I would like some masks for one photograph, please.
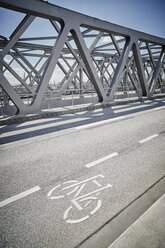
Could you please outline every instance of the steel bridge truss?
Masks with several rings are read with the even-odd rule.
[[[75,12],[38,0],[0,0],[0,6],[8,9],[15,10],[24,14],[24,18],[8,39],[0,35],[0,84],[1,88],[7,95],[15,105],[19,113],[23,114],[34,113],[40,110],[43,99],[48,92],[59,98],[70,89],[79,91],[80,97],[85,92],[89,92],[91,89],[95,91],[98,97],[99,102],[109,102],[114,101],[115,97],[128,92],[134,96],[141,98],[144,96],[151,97],[165,87],[162,80],[165,74],[165,39],[160,38],[94,18]],[[41,27],[41,37],[26,37],[26,30],[35,22],[37,18],[48,22],[51,30],[52,36],[42,37],[42,25]],[[23,97],[23,92],[29,95],[28,102],[26,97]]]

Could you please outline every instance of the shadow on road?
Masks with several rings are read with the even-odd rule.
[[[118,117],[147,110],[151,110],[155,108],[165,106],[164,98],[159,100],[154,100],[150,101],[124,105],[94,110],[72,114],[57,116],[59,117],[53,117],[48,119],[44,119],[32,121],[27,122],[19,124],[14,124],[7,126],[2,127],[0,130],[2,137],[0,139],[0,144],[4,144],[17,141],[22,140],[55,132],[88,124],[93,123]],[[18,133],[14,134],[13,135],[13,131]],[[5,134],[6,133],[5,137],[2,136]]]

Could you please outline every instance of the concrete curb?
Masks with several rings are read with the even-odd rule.
[[[89,104],[88,106],[82,106],[76,105],[69,109],[66,109],[62,108],[62,110],[49,111],[45,111],[35,114],[26,115],[26,116],[17,115],[5,118],[0,120],[0,126],[13,124],[40,119],[45,118],[54,117],[67,114],[74,114],[74,113],[86,111],[93,110],[101,108],[105,108],[114,106],[130,104],[130,103],[143,102],[147,100],[151,100],[163,98],[165,97],[165,94],[160,94],[162,95],[158,95],[148,98],[149,97],[144,97],[141,99],[128,99],[115,102],[102,103],[98,103],[94,105]]]
[[[163,219],[164,214],[165,194],[164,194],[142,214],[139,218],[122,233],[108,248],[125,248],[129,247],[133,248],[140,247],[145,247],[156,248],[154,247],[164,248],[165,246],[165,240],[164,235],[165,223],[164,218]]]
[[[78,248],[94,248],[92,247],[99,248],[110,248],[113,243],[134,223],[158,200],[165,194],[165,176],[163,176],[140,195],[135,198],[135,199],[122,209],[102,226],[93,233],[79,244],[75,247]],[[150,230],[148,230],[148,233],[150,233]],[[129,248],[133,246],[127,246]]]

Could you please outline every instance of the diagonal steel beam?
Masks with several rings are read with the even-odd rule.
[[[91,58],[90,53],[87,47],[86,46],[85,42],[79,28],[75,27],[74,30],[72,28],[71,32],[78,48],[82,58],[86,66],[90,79],[93,84],[98,95],[99,99],[100,102],[107,97],[106,96],[106,95],[96,71]]]
[[[19,96],[10,84],[6,78],[0,70],[0,85],[6,93],[10,98],[17,108],[18,110],[18,112],[22,110],[24,110],[24,105],[22,101]]]
[[[146,45],[149,55],[153,68],[154,70],[156,65],[156,64],[153,57],[151,49],[148,43],[146,43]],[[161,83],[161,79],[159,77],[158,79],[159,83]]]
[[[79,64],[74,70],[74,71],[64,84],[62,86],[58,95],[60,98],[66,91],[68,86],[72,81],[77,74],[81,67]]]
[[[107,84],[108,86],[109,84],[109,83],[103,72],[103,69],[101,69],[104,65],[104,59],[100,65],[96,62],[94,58],[93,59],[93,60],[98,70],[96,71],[99,71],[101,75],[102,79],[104,78]]]
[[[84,70],[88,77],[88,71],[83,61],[79,57],[74,50],[70,44],[68,40],[67,39],[65,43],[68,48],[77,61],[80,66],[81,64],[81,68],[82,66]],[[104,34],[101,32],[100,31],[98,35],[97,33],[95,40],[92,43],[89,49],[90,54],[93,50],[95,46],[98,42],[102,36]],[[60,95],[64,94],[67,87],[65,87],[66,84],[68,87],[68,82],[70,82],[69,78],[65,83],[64,87],[62,87],[60,91]],[[52,25],[53,25],[57,32],[59,32],[59,28],[56,23],[55,21],[51,21]],[[71,78],[73,74],[74,75],[76,76],[74,72],[73,72],[71,76]],[[70,72],[72,71],[72,67],[70,67]],[[89,30],[88,31],[89,33]],[[80,70],[80,67],[79,68]]]
[[[9,52],[9,53],[17,63],[21,66],[23,70],[27,72],[28,75],[27,76],[24,80],[26,82],[27,79],[30,78],[34,78],[34,76],[32,76],[31,72],[27,69],[28,68],[24,66],[24,65],[18,58],[15,54],[16,53]],[[8,65],[10,65],[9,63]]]
[[[133,43],[132,49],[136,65],[137,69],[138,75],[142,89],[142,92],[143,96],[147,96],[148,92],[148,90],[145,76],[144,71],[143,63],[142,62],[142,58],[140,52],[139,46],[137,41]]]
[[[17,74],[5,61],[2,61],[2,63],[9,72],[23,85],[24,85],[26,89],[28,89],[33,95],[34,93],[34,92],[32,88]]]
[[[38,85],[40,83],[38,79],[40,77],[41,75],[41,74],[46,66],[47,62],[47,60],[46,60],[41,67],[38,72],[38,77],[37,75],[38,78],[36,79],[36,76],[34,76],[30,83],[30,87],[31,86],[36,82]]]
[[[152,53],[151,49],[148,43],[146,43],[146,45],[149,55],[150,59],[152,63],[153,67],[155,67],[155,63]]]
[[[68,40],[68,38],[65,43],[68,48],[69,49],[71,53],[74,57],[76,59],[77,63],[82,65],[82,66],[86,72],[87,74],[87,70],[85,65],[81,59],[77,54],[70,44]],[[59,28],[56,22],[52,20],[51,21],[51,22],[54,27],[58,33],[60,32]],[[72,39],[70,40],[73,40],[73,36]]]
[[[112,33],[110,36],[115,47],[119,55],[121,55],[121,51],[117,41],[116,40],[114,35]],[[125,42],[125,39],[124,40]]]
[[[111,99],[109,100],[112,101],[114,100],[114,94],[120,81],[122,73],[126,64],[128,57],[130,51],[132,47],[132,41],[128,39],[127,39],[124,47],[118,62],[113,78],[110,84],[110,86],[107,92],[107,96]]]
[[[70,28],[70,26],[66,24],[62,29],[56,41],[51,54],[49,58],[48,59],[47,63],[39,85],[38,86],[36,91],[36,95],[33,99],[32,104],[33,105],[38,108],[40,108],[41,103],[47,88],[51,77],[54,70],[63,47],[67,38]]]
[[[35,17],[30,15],[26,15],[24,19],[22,21],[18,26],[10,37],[10,40],[9,41],[0,54],[0,57],[3,58],[10,50],[15,44],[18,40],[20,37],[25,31],[33,21],[35,18]]]
[[[128,63],[126,67],[127,72],[130,79],[136,90],[139,97],[141,98],[141,92],[139,88],[137,86],[132,75],[131,74],[129,68],[130,65],[133,60],[133,56],[132,56]],[[115,36],[113,34],[109,36],[111,37],[113,44],[114,42],[114,45],[119,55],[121,55],[121,51],[117,41],[116,40]],[[124,71],[123,72],[124,74]]]
[[[165,48],[162,48],[161,55],[160,53],[159,59],[157,63],[152,77],[150,82],[149,83],[149,96],[153,95],[154,90],[156,85],[157,80],[159,76],[163,61],[164,61],[165,57]]]
[[[77,73],[75,74],[74,70],[79,66],[81,67],[94,85],[100,101],[107,99],[109,101],[113,99],[117,86],[121,79],[123,73],[127,72],[134,86],[138,88],[135,82],[133,73],[137,74],[131,70],[133,64],[129,65],[130,58],[128,50],[132,49],[133,53],[133,57],[136,64],[138,75],[142,89],[143,96],[147,96],[148,92],[147,79],[149,82],[149,86],[150,94],[153,94],[156,84],[159,79],[160,71],[163,64],[164,54],[159,57],[160,53],[157,49],[165,45],[165,39],[146,34],[135,30],[130,29],[81,14],[47,3],[43,1],[33,0],[24,1],[20,0],[0,0],[0,6],[19,11],[27,15],[13,33],[8,41],[2,37],[0,40],[0,49],[3,49],[0,55],[1,62],[11,49],[17,49],[20,54],[15,54],[19,59],[30,55],[30,53],[25,53],[26,50],[33,51],[31,55],[40,57],[34,50],[39,49],[45,52],[45,57],[48,57],[47,61],[39,72],[35,71],[36,68],[30,65],[27,60],[25,64],[23,60],[20,62],[25,65],[32,71],[32,75],[35,74],[37,79],[41,78],[37,88],[36,95],[33,99],[32,106],[28,106],[30,112],[32,108],[39,109],[43,96],[47,89],[50,78],[57,63],[60,56],[64,60],[66,64],[70,54],[72,54],[75,60],[75,68],[69,67],[69,73],[65,76],[74,77],[78,77]],[[69,35],[70,30],[74,37],[66,35],[61,36],[62,32],[59,32],[59,25],[57,25],[59,35],[54,47],[52,46],[45,46],[38,44],[34,44],[18,41],[21,35],[36,17],[33,16],[37,16],[45,18],[55,23],[55,20],[59,22],[62,26],[66,24],[65,28],[68,27],[68,33]],[[92,57],[96,58],[94,63],[97,63],[97,57],[112,59],[112,69],[115,65],[115,60],[116,58],[117,66],[114,71],[110,87],[107,96],[101,83],[94,64],[93,65]],[[151,80],[145,78],[145,73],[148,71],[143,68],[143,66],[149,59],[153,65],[152,78]],[[97,47],[97,43],[100,38],[108,35],[111,37],[112,42],[101,45]],[[115,36],[122,36],[124,40],[131,40],[120,52],[120,43],[122,40],[116,40]],[[91,48],[87,48],[85,41],[85,37],[95,37],[95,40]],[[74,39],[77,45],[78,49],[73,49],[69,41]],[[117,55],[110,51],[114,48],[107,49],[114,44]],[[145,55],[144,53],[140,54],[141,49],[143,51],[147,50],[147,45],[148,45],[148,53]],[[146,46],[139,47],[139,42],[145,42]],[[61,49],[65,42],[67,44],[67,48]],[[80,27],[87,29],[81,33]],[[63,55],[64,53],[69,56],[65,59]],[[88,33],[93,30],[98,33]],[[101,69],[104,73],[109,70]],[[66,81],[69,82],[69,78],[65,78]],[[64,71],[65,67],[60,64]],[[26,49],[24,52],[20,48]],[[50,37],[41,37],[45,39]],[[31,40],[37,38],[30,38]],[[79,57],[79,50],[81,55]],[[25,105],[22,109],[27,107]],[[9,91],[11,90],[9,86]],[[33,82],[35,77],[34,75]]]
[[[31,68],[31,72],[32,71],[37,75],[38,72],[37,71],[33,65],[32,67],[32,64],[24,57],[26,56],[23,56],[21,52],[16,48],[13,48],[13,50],[17,53],[15,54],[19,54],[19,56],[24,63],[29,67],[30,70]]]

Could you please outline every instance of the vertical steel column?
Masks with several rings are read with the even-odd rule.
[[[80,76],[80,98],[83,98],[83,68],[81,67],[79,71],[79,76],[80,74],[79,78]]]

